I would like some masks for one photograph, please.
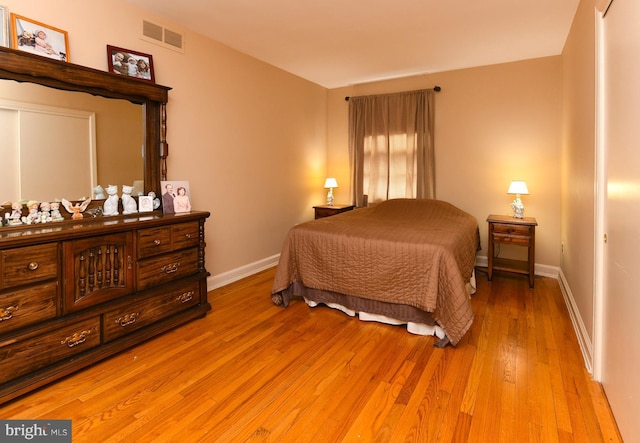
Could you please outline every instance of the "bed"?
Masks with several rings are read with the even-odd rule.
[[[470,297],[475,288],[474,266],[476,253],[479,248],[479,229],[476,219],[448,202],[422,199],[392,199],[372,206],[296,225],[289,231],[283,245],[271,292],[272,301],[277,305],[287,307],[294,296],[301,296],[311,306],[322,304],[341,310],[350,315],[358,315],[360,319],[393,324],[406,324],[409,332],[425,335],[438,335],[437,345],[457,344],[471,326],[473,319]]]

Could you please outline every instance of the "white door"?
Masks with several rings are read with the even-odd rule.
[[[639,379],[640,359],[640,260],[640,34],[636,25],[640,22],[640,1],[614,0],[607,14],[601,23],[603,35],[602,44],[602,145],[604,149],[604,179],[606,183],[603,224],[606,230],[607,242],[603,246],[603,259],[604,275],[602,297],[601,351],[599,356],[602,382],[623,437],[627,441],[640,441],[640,383]]]

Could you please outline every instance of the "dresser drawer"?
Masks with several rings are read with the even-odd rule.
[[[172,251],[171,238],[171,229],[168,227],[159,227],[157,228],[152,228],[139,230],[137,235],[138,251],[138,258],[143,258]]]
[[[169,282],[198,272],[198,248],[194,248],[166,254],[137,262],[138,290],[141,290]]]
[[[62,327],[53,332],[29,339],[13,343],[0,343],[0,384],[12,379],[45,367],[56,362],[100,345],[100,318],[96,317]]]
[[[55,278],[57,277],[58,267],[58,247],[57,243],[11,249],[0,251],[2,275],[0,282],[0,287],[7,288]]]
[[[103,341],[108,342],[176,313],[198,304],[200,283],[196,281],[188,285],[157,295],[138,300],[131,305],[103,314]]]
[[[145,258],[165,253],[198,246],[199,244],[199,222],[188,222],[166,227],[151,228],[138,231],[138,258]]]
[[[21,290],[8,292],[0,295],[0,334],[48,319],[56,317],[57,282],[51,282]]]
[[[186,248],[195,247],[199,245],[199,222],[192,222],[190,223],[184,223],[176,225],[172,227],[173,246],[173,250],[185,249]]]

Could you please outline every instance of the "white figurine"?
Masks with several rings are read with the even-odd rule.
[[[8,224],[11,225],[18,225],[22,224],[22,219],[21,221],[22,213],[22,203],[18,202],[14,202],[16,203],[12,203],[12,211],[10,216],[9,217]]]
[[[40,222],[43,223],[51,222],[52,221],[51,214],[51,204],[48,202],[42,202],[40,205]]]
[[[91,201],[90,197],[81,203],[80,202],[73,204],[69,201],[63,198],[62,203],[65,208],[68,212],[72,214],[72,219],[82,219],[83,215],[82,213],[88,206]]]
[[[56,222],[63,221],[64,219],[61,214],[60,211],[60,202],[54,201],[56,202],[51,202],[51,221]]]
[[[38,210],[39,202],[32,200],[27,202],[27,206],[29,211],[26,217],[22,217],[23,223],[28,224],[34,224],[40,222],[40,214]]]
[[[118,189],[116,185],[109,185],[106,190],[109,197],[105,201],[103,207],[103,215],[108,216],[115,215],[119,215],[118,207],[119,199],[117,193]]]
[[[122,198],[123,214],[132,214],[137,212],[137,205],[135,199],[131,195],[134,186],[123,185],[122,190]]]
[[[155,210],[160,208],[161,202],[159,198],[157,197],[155,192],[154,191],[150,191],[148,194],[153,200],[153,209]]]
[[[96,200],[102,200],[106,198],[104,188],[100,185],[98,185],[94,187],[93,190],[95,197]]]

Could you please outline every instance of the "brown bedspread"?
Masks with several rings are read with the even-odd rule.
[[[272,298],[276,304],[288,305],[290,291],[284,291],[296,282],[310,288],[335,292],[373,300],[409,305],[431,313],[454,345],[463,337],[473,321],[473,313],[465,284],[471,277],[479,242],[478,224],[474,217],[446,202],[434,200],[395,199],[386,201],[372,207],[359,209],[297,225],[290,229],[283,246],[272,289]]]

